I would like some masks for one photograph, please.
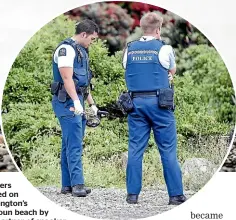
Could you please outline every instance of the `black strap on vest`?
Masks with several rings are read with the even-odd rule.
[[[67,39],[63,42],[65,42],[72,45],[73,48],[78,51],[78,62],[81,62],[81,67],[83,67],[83,60],[84,56],[79,45],[76,44],[75,41],[74,41],[70,39]]]
[[[80,61],[79,59],[78,62],[81,61],[81,67],[83,67],[83,60],[84,56],[82,52],[80,47],[77,45],[76,44],[76,48],[78,52],[79,56]]]

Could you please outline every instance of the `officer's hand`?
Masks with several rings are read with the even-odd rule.
[[[97,105],[93,105],[92,104],[91,109],[94,115],[97,115],[98,109],[96,106]]]
[[[169,81],[172,81],[173,79],[173,75],[170,73],[169,72],[168,77]]]
[[[82,115],[84,111],[82,106],[80,102],[80,100],[75,100],[74,103],[74,113],[77,115]]]

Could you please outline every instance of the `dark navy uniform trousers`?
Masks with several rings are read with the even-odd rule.
[[[142,165],[143,155],[149,140],[151,129],[153,129],[154,137],[158,147],[162,161],[164,176],[166,183],[169,196],[173,196],[182,195],[183,193],[182,176],[176,153],[177,143],[176,125],[173,110],[163,109],[158,107],[158,97],[154,96],[152,97],[139,97],[133,98],[134,107],[135,107],[134,111],[128,114],[129,139],[128,154],[128,159],[126,175],[127,190],[128,194],[139,194],[142,187]]]
[[[84,184],[83,168],[82,163],[82,143],[84,135],[86,123],[86,120],[84,116],[76,115],[71,111],[70,112],[70,107],[73,107],[73,101],[70,99],[63,103],[59,102],[56,96],[54,96],[52,102],[53,109],[60,123],[62,131],[62,136],[61,159],[61,168],[62,186],[73,186],[79,184]],[[83,97],[79,96],[82,105],[84,105]]]

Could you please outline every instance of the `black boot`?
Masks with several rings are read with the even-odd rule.
[[[67,194],[72,193],[72,187],[68,186],[63,187],[61,189],[61,193],[63,194]]]
[[[91,193],[91,189],[86,187],[84,187],[86,191],[87,194],[90,194]]]
[[[187,199],[184,195],[181,195],[177,196],[173,196],[169,198],[169,205],[179,205],[186,201]]]
[[[61,189],[61,193],[63,194],[67,194],[72,193],[72,187],[68,186],[70,187],[67,186],[66,187],[62,187]],[[91,193],[91,189],[86,187],[83,188],[85,189],[87,194]]]
[[[72,187],[72,196],[79,197],[86,197],[87,195],[86,189],[85,188],[83,184],[79,184]]]
[[[138,195],[136,194],[128,194],[126,199],[127,203],[132,204],[137,204],[138,202]]]

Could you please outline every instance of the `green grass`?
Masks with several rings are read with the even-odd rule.
[[[115,147],[118,149],[123,147],[128,144],[124,142],[120,145],[111,146],[108,142],[106,147],[92,143],[93,146],[87,145],[84,150],[83,156],[84,172],[86,184],[91,187],[106,187],[125,188],[125,171],[124,167],[122,168],[121,156],[122,152],[116,151],[111,155],[111,150],[109,147]],[[46,186],[51,185],[60,186],[60,161],[59,154],[57,153],[60,147],[60,137],[53,137],[40,138],[37,142],[41,147],[35,147],[31,153],[31,157],[30,166],[23,170],[23,172],[30,182],[35,186]],[[200,137],[196,139],[190,139],[187,141],[179,141],[178,153],[178,157],[181,165],[188,159],[196,157],[199,158],[205,158],[218,166],[220,165],[227,151],[227,143],[226,139],[220,139],[215,136],[210,136],[207,138]],[[162,165],[160,159],[159,152],[158,152],[152,135],[148,147],[144,155],[143,166],[143,187],[160,184],[164,184],[162,169]],[[98,159],[96,152],[101,150],[102,153]],[[94,130],[88,131],[88,135],[96,131]],[[53,143],[55,144],[48,146],[47,143]]]

